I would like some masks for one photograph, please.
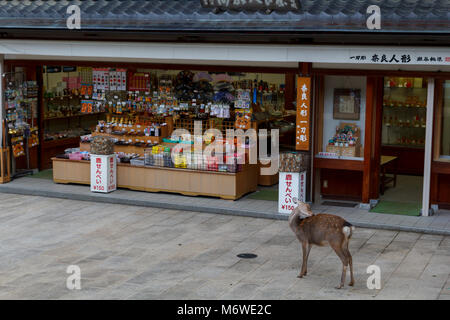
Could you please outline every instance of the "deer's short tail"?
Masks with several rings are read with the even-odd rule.
[[[355,229],[355,227],[351,224],[349,222],[345,221],[343,229],[343,232],[347,239],[351,238],[352,234]]]

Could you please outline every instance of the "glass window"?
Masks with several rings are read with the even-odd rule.
[[[441,158],[450,159],[450,80],[445,80],[443,86],[444,84],[443,93],[443,104],[441,121],[442,121],[441,143],[440,150]]]
[[[319,141],[317,157],[352,160],[363,160],[364,132],[365,127],[366,95],[366,77],[352,76],[325,76],[324,85],[323,102],[319,108],[318,112],[321,117],[319,121],[319,132],[321,131],[322,139]]]

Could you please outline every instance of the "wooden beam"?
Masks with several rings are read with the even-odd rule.
[[[238,72],[261,73],[276,73],[280,74],[287,73],[293,73],[295,74],[299,72],[299,68],[281,67],[246,66],[209,65],[189,64],[171,64],[167,63],[163,64],[159,63],[137,63],[114,61],[97,61],[51,60],[5,60],[5,64],[37,66],[38,65],[69,66],[92,67],[106,67],[129,68],[137,68],[167,70],[192,70],[199,71],[222,72]]]
[[[364,171],[364,165],[362,161],[354,160],[339,160],[335,159],[319,158],[315,157],[317,158],[314,158],[314,168],[335,169],[339,170],[358,171]]]
[[[349,75],[359,76],[363,75],[368,76],[380,76],[403,77],[423,77],[446,78],[450,78],[450,72],[432,71],[412,71],[390,70],[384,70],[362,69],[344,69],[322,68],[312,68],[312,74],[321,75]]]
[[[286,74],[285,75],[285,109],[288,110],[295,110],[295,107],[293,103],[296,99],[295,85],[296,75],[295,73],[288,73]]]
[[[312,73],[312,63],[308,62],[301,62],[299,63],[299,67],[300,75],[303,76],[310,76]]]

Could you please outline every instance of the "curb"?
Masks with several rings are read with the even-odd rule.
[[[83,195],[77,194],[72,194],[61,192],[49,192],[38,190],[25,189],[6,186],[0,186],[0,193],[14,194],[64,199],[81,201],[96,202],[147,207],[151,207],[165,209],[179,210],[199,212],[239,216],[280,220],[288,221],[288,215],[273,213],[268,213],[246,210],[232,209],[228,208],[199,206],[186,204],[178,204],[166,202],[149,201],[125,199],[118,197],[107,197],[100,194]],[[356,227],[399,231],[414,232],[428,234],[450,236],[450,231],[441,229],[433,229],[410,226],[393,225],[362,222],[349,219],[347,220]]]

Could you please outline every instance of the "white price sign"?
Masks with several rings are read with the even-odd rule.
[[[292,199],[297,197],[298,201],[305,202],[306,200],[306,171],[300,173],[296,172],[279,172],[279,192],[278,209],[279,213],[290,214],[296,205]]]

